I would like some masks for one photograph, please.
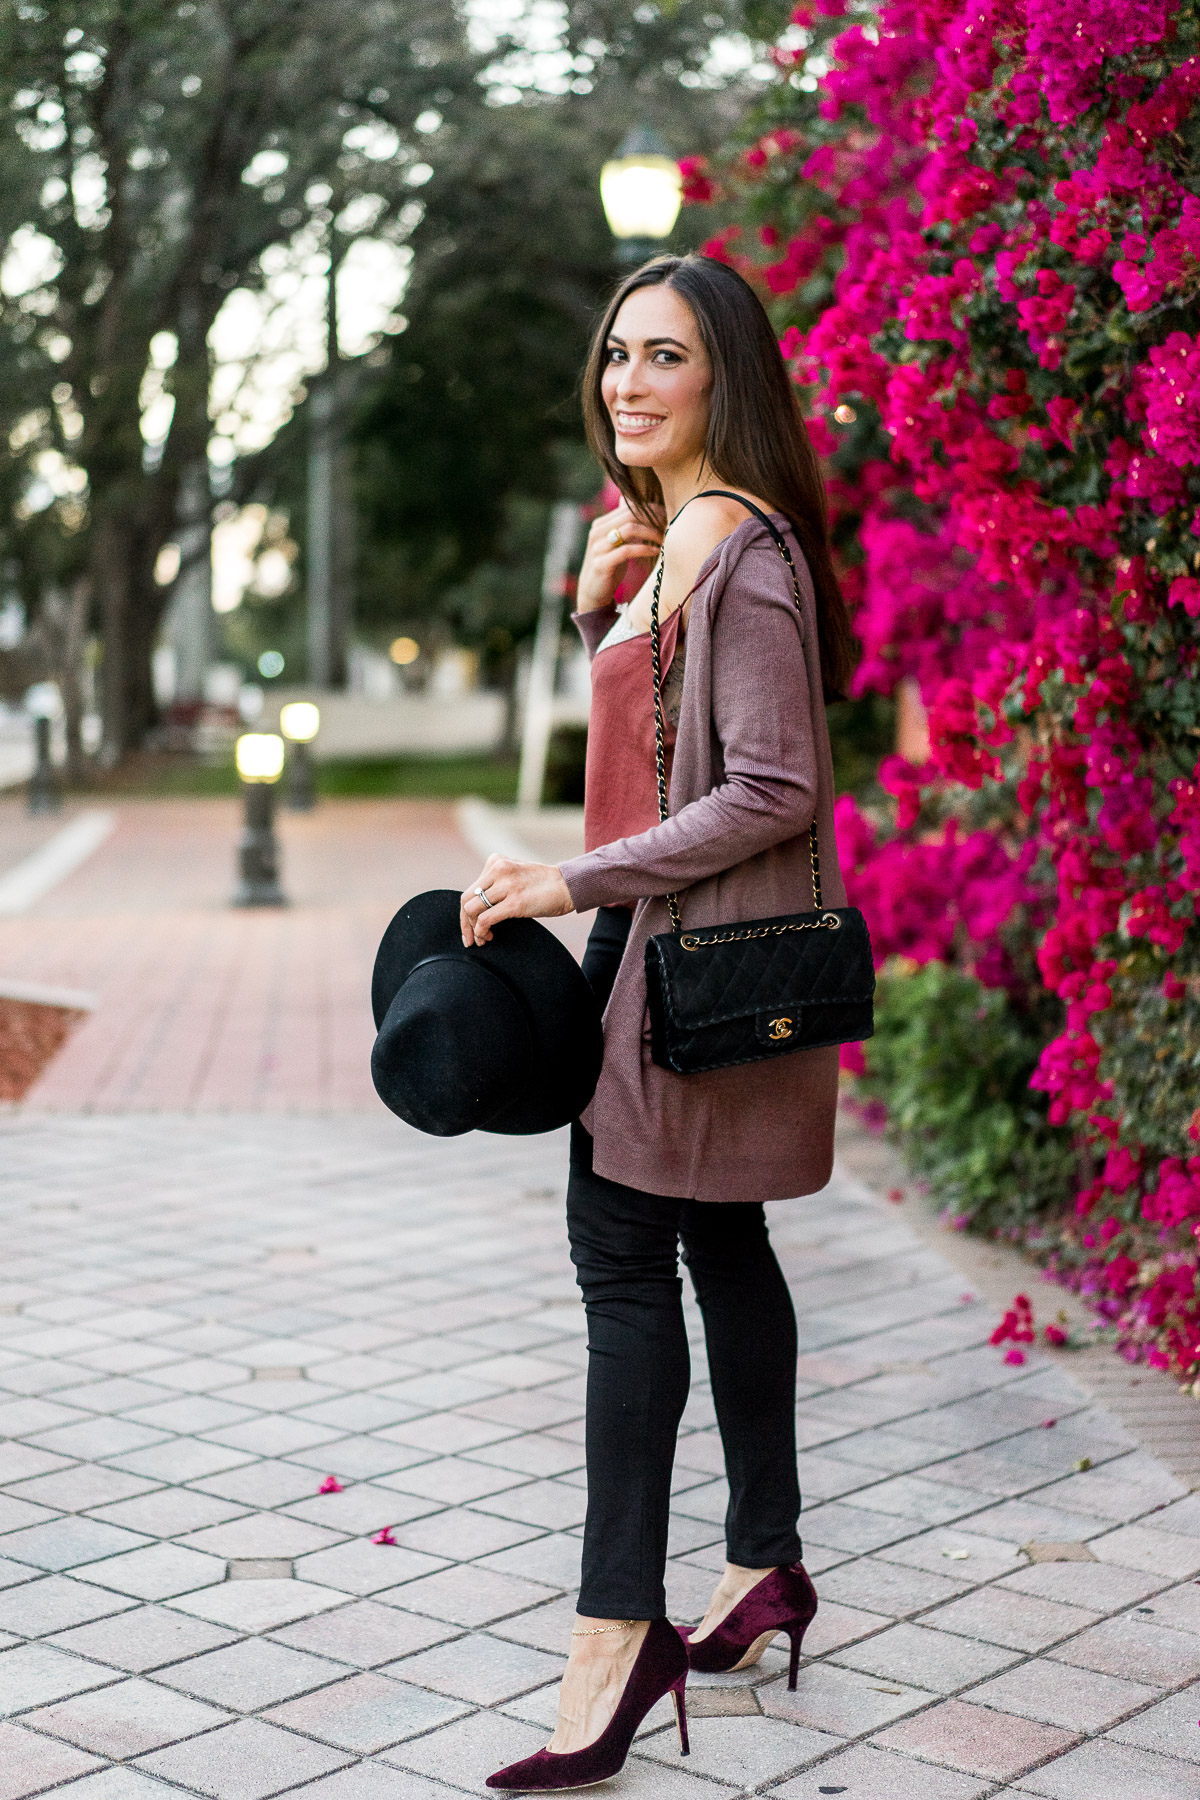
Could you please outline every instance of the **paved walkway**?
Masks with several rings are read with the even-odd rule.
[[[425,1800],[479,1790],[486,1772],[546,1741],[580,1551],[584,1337],[562,1233],[563,1139],[431,1141],[384,1117],[52,1116],[20,1113],[0,1123],[7,1256],[0,1291],[0,1430],[7,1434],[0,1483],[0,1798],[64,1789],[80,1800],[160,1800],[165,1791],[246,1800],[300,1790],[312,1800]],[[1200,1505],[1056,1364],[1007,1365],[986,1342],[995,1312],[886,1204],[842,1173],[823,1195],[776,1208],[773,1226],[801,1316],[800,1426],[808,1556],[822,1599],[796,1695],[786,1693],[775,1648],[758,1671],[692,1682],[693,1756],[684,1764],[660,1709],[614,1793],[652,1800],[845,1794],[856,1800],[964,1800],[1007,1792],[1072,1800],[1183,1800],[1200,1789]],[[678,1458],[669,1595],[677,1619],[697,1617],[719,1566],[726,1489],[700,1358]]]
[[[424,886],[464,883],[479,867],[446,806],[352,802],[281,822],[290,910],[250,915],[227,908],[238,810],[224,803],[119,803],[116,832],[85,864],[21,916],[0,920],[0,975],[95,991],[100,1003],[20,1109],[0,1116],[0,1715],[0,1800],[64,1789],[85,1800],[257,1800],[298,1791],[317,1800],[425,1800],[479,1791],[484,1774],[545,1741],[571,1612],[582,1515],[583,1322],[564,1245],[562,1139],[427,1141],[382,1112],[368,1084],[366,984],[378,931],[400,900]],[[797,1297],[802,1345],[799,1413],[807,1553],[822,1599],[796,1696],[786,1694],[777,1648],[757,1671],[692,1681],[693,1756],[680,1762],[664,1707],[651,1719],[616,1793],[646,1800],[847,1794],[853,1800],[979,1800],[1007,1792],[1065,1800],[1187,1800],[1200,1792],[1200,1516],[1193,1412],[1164,1384],[1096,1351],[1008,1366],[986,1338],[1017,1279],[990,1250],[964,1275],[961,1240],[940,1243],[922,1214],[882,1201],[845,1166],[825,1194],[773,1209],[773,1230]],[[701,1355],[679,1452],[669,1594],[675,1618],[698,1617],[719,1567],[726,1492]],[[38,847],[44,832],[0,811],[0,871]],[[853,1167],[886,1192],[885,1164],[847,1138]],[[1126,1377],[1105,1386],[1120,1414],[1091,1400],[1098,1362]],[[565,920],[562,933],[578,949],[585,922]]]
[[[114,832],[85,864],[21,917],[0,920],[0,975],[95,992],[100,1003],[25,1102],[32,1108],[57,1111],[310,1111],[377,1108],[367,1069],[372,1032],[368,1000],[371,963],[384,926],[403,899],[425,887],[466,885],[482,861],[457,832],[450,804],[417,802],[326,802],[310,815],[281,814],[278,825],[288,909],[245,912],[229,907],[241,813],[235,801],[117,802]],[[12,801],[0,803],[0,871],[44,842],[65,819],[29,821]],[[579,948],[584,924],[563,920],[565,940]]]

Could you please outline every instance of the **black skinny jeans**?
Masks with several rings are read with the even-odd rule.
[[[725,1532],[729,1561],[752,1569],[791,1564],[801,1556],[794,1420],[797,1337],[792,1299],[769,1242],[764,1207],[755,1203],[713,1204],[651,1194],[602,1178],[592,1170],[592,1138],[578,1122],[572,1130],[567,1216],[571,1252],[587,1313],[589,1349],[586,1432],[588,1499],[578,1611],[590,1617],[652,1619],[666,1616],[664,1587],[671,1477],[677,1433],[691,1379],[677,1258],[680,1244],[702,1313],[713,1396],[731,1490]],[[601,908],[590,936],[583,967],[603,1005],[608,999],[632,918],[625,909]]]

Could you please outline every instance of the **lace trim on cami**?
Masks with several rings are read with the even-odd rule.
[[[677,638],[675,651],[663,683],[663,697],[665,714],[673,725],[678,726],[682,699],[686,656],[686,635],[681,633]],[[619,612],[616,620],[597,648],[595,655],[599,655],[606,649],[640,636],[649,636],[648,632],[640,632],[632,626],[627,609]]]

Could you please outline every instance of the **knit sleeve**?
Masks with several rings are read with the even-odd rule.
[[[589,660],[593,659],[597,650],[618,616],[615,603],[610,603],[606,606],[582,613],[573,613],[571,617],[583,641]]]

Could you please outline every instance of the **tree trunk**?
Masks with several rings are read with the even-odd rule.
[[[125,753],[139,746],[158,716],[153,690],[152,659],[165,603],[165,593],[154,585],[142,548],[147,533],[137,517],[115,512],[97,520],[93,531],[91,579],[99,604],[104,649],[101,676],[103,724],[101,763],[112,768]]]
[[[50,672],[59,689],[63,705],[66,746],[66,773],[68,784],[73,787],[84,785],[87,779],[87,762],[82,739],[82,723],[84,703],[83,666],[90,593],[86,577],[75,581],[69,593],[55,586],[46,593],[39,617],[39,627]]]
[[[131,718],[128,701],[129,619],[132,598],[131,577],[126,545],[113,517],[98,518],[93,529],[91,549],[92,576],[99,605],[103,644],[101,683],[103,729],[100,758],[103,767],[114,767],[130,745]]]
[[[161,589],[149,594],[139,591],[135,581],[129,617],[126,681],[129,728],[127,749],[139,747],[160,718],[153,683],[153,656],[158,640],[164,605]]]

